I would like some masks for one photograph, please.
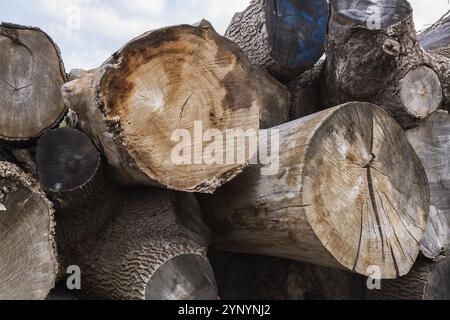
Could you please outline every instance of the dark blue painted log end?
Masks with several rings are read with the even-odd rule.
[[[294,72],[300,70],[306,70],[317,62],[324,53],[325,42],[326,40],[329,8],[326,0],[266,0],[265,3],[267,31],[269,36],[269,41],[272,48],[272,56],[280,67]]]

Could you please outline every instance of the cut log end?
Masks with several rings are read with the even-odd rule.
[[[426,118],[440,107],[443,101],[443,90],[441,82],[435,71],[428,67],[424,66],[420,66],[406,73],[404,78],[399,81],[399,95],[403,106],[407,112],[416,118]]]
[[[345,24],[351,23],[352,25],[365,27],[371,29],[383,29],[393,25],[410,16],[412,12],[412,8],[407,0],[391,0],[369,1],[339,0],[331,0],[333,10],[343,22]]]
[[[419,252],[420,243],[427,225],[429,198],[427,180],[422,164],[407,140],[400,127],[381,109],[372,107],[368,104],[350,104],[334,113],[316,132],[312,139],[305,161],[303,195],[306,213],[314,230],[323,244],[342,265],[351,270],[367,275],[371,266],[379,267],[384,278],[395,278],[409,272]]]
[[[42,185],[48,190],[55,192],[69,192],[80,188],[88,183],[96,174],[102,161],[99,153],[86,135],[77,130],[64,128],[54,130],[49,131],[39,139],[37,150],[37,159],[39,171],[39,179]]]
[[[217,300],[218,294],[217,288],[213,272],[209,263],[206,258],[200,255],[183,255],[172,259],[165,263],[160,269],[155,272],[147,286],[146,295],[146,300]]]
[[[23,141],[35,138],[41,135],[44,130],[56,124],[63,115],[65,109],[60,90],[65,81],[65,73],[59,50],[50,38],[39,29],[5,24],[1,24],[0,29],[0,89],[2,96],[0,103],[0,139],[11,141]]]
[[[182,25],[149,32],[131,41],[100,68],[89,73],[87,77],[99,78],[98,84],[104,104],[96,105],[91,101],[87,111],[77,98],[87,90],[78,90],[84,86],[96,86],[96,82],[88,81],[83,77],[66,85],[63,90],[69,106],[79,114],[82,129],[93,133],[113,167],[122,172],[121,176],[126,183],[163,186],[176,190],[194,192],[211,192],[241,172],[245,164],[224,164],[220,161],[212,165],[203,165],[203,134],[209,129],[222,132],[236,128],[258,130],[260,101],[257,84],[250,61],[238,47],[230,41],[218,35],[208,23],[204,22],[199,26]],[[100,108],[104,115],[104,124],[99,124],[99,120],[85,119]],[[133,168],[134,172],[130,172],[130,162]],[[200,141],[193,140],[200,136]],[[119,159],[127,159],[123,163]],[[181,150],[180,143],[185,147]]]
[[[0,161],[0,278],[0,299],[31,299],[36,300],[45,298],[54,286],[58,269],[58,264],[56,258],[56,250],[53,238],[54,234],[53,209],[52,205],[38,188],[35,182],[13,165]]]

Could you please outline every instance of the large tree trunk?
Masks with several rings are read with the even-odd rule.
[[[328,15],[328,5],[326,0],[252,0],[249,6],[245,11],[234,16],[225,36],[239,45],[249,57],[253,64],[267,68],[274,77],[285,83],[291,80],[312,66],[323,55],[326,36],[326,26]]]
[[[368,268],[375,265],[380,267],[383,278],[394,278],[407,274],[418,255],[427,224],[430,200],[427,179],[423,166],[397,123],[382,110],[372,105],[363,103],[349,103],[272,129],[272,135],[280,134],[279,169],[274,172],[266,171],[271,164],[265,167],[253,167],[227,185],[213,197],[205,200],[206,215],[214,231],[213,246],[219,250],[281,257],[341,269],[350,270],[365,275],[370,273]]]
[[[260,256],[238,255],[213,251],[209,253],[218,284],[221,300],[339,300],[360,299],[364,298],[364,280],[361,276],[339,270],[331,269],[293,261]]]
[[[408,275],[399,279],[384,281],[381,282],[381,290],[371,290],[367,292],[367,299],[386,300],[450,300],[450,258],[446,258],[437,263],[424,259],[419,260]]]
[[[109,217],[102,223],[96,223],[98,230],[91,229],[83,234],[83,239],[77,234],[78,242],[66,238],[72,228],[81,228],[92,224],[92,216],[96,212],[75,212],[77,208],[72,208],[75,214],[62,216],[63,222],[57,227],[65,238],[63,249],[66,256],[66,263],[80,266],[82,273],[82,295],[86,296],[113,299],[183,300],[216,299],[218,294],[213,273],[206,256],[210,235],[209,228],[203,224],[197,203],[192,195],[156,189],[121,190],[120,205],[105,214]]]
[[[209,193],[241,172],[246,163],[203,165],[201,141],[185,141],[191,154],[187,156],[188,163],[180,165],[172,159],[176,144],[172,137],[176,130],[182,130],[185,135],[190,134],[190,138],[200,135],[202,141],[204,131],[211,129],[225,130],[236,128],[258,130],[260,101],[256,78],[249,60],[235,44],[217,34],[208,22],[202,21],[199,26],[180,25],[149,32],[129,42],[99,68],[89,72],[81,73],[81,77],[65,85],[63,91],[66,102],[79,116],[81,126],[102,150],[124,183],[162,186],[181,191]]]
[[[426,235],[422,245],[422,251],[426,257],[434,259],[441,255],[450,253],[450,164],[450,116],[446,111],[441,111],[434,114],[418,127],[407,132],[407,137],[423,163],[427,174],[430,187],[431,197],[431,202],[430,219]]]
[[[417,125],[420,120],[429,116],[450,99],[450,59],[440,55],[426,53],[419,45],[411,13],[412,9],[406,0],[382,0],[375,4],[368,2],[356,8],[351,0],[339,1],[333,0],[326,50],[327,56],[326,71],[327,105],[331,106],[350,101],[362,101],[374,103],[383,107],[405,128]]]
[[[23,141],[39,137],[45,129],[52,127],[62,118],[65,108],[61,94],[61,87],[67,79],[59,50],[49,36],[39,29],[2,23],[0,27],[0,90],[2,94],[0,101],[0,139],[8,141]]]
[[[51,203],[40,189],[37,182],[14,165],[6,162],[0,162],[0,299],[18,299],[22,300],[33,299],[45,299],[54,286],[58,271],[57,253],[54,238],[54,222],[53,217],[54,211]]]

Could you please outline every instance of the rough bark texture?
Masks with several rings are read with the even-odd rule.
[[[325,103],[323,100],[323,94],[325,70],[325,60],[321,60],[311,69],[301,75],[290,83],[289,86],[291,100],[290,104],[289,119],[292,121],[324,110]]]
[[[375,265],[380,267],[383,278],[394,278],[407,274],[417,257],[427,224],[430,200],[427,178],[423,166],[397,123],[378,107],[364,103],[350,103],[274,128],[280,132],[280,153],[279,170],[273,175],[264,175],[263,167],[249,168],[244,174],[228,184],[213,198],[205,200],[206,215],[214,232],[213,246],[219,250],[281,257],[340,269],[351,270],[364,275],[369,273],[368,267]]]
[[[209,241],[209,230],[202,222],[198,206],[192,195],[175,193],[166,190],[150,189],[133,189],[128,191],[122,190],[118,207],[112,207],[109,212],[105,212],[106,219],[101,223],[97,222],[98,230],[86,230],[83,236],[77,235],[78,241],[64,241],[69,254],[66,263],[80,266],[82,271],[82,294],[100,298],[117,299],[182,300],[217,299],[217,290],[213,273],[206,257],[206,252]],[[77,216],[65,215],[62,233],[67,229],[74,228],[72,221],[77,220],[77,229],[92,224],[92,212],[80,212]]]
[[[53,206],[39,187],[37,182],[14,165],[6,162],[0,162],[0,299],[16,300],[45,299],[50,291],[54,287],[58,270],[58,265],[54,234]]]
[[[326,37],[326,24],[328,16],[328,9],[327,0],[252,0],[248,8],[244,11],[234,16],[225,36],[239,45],[249,57],[253,64],[265,67],[276,78],[285,84],[312,66],[317,62],[324,52],[324,45]]]
[[[68,106],[79,114],[81,127],[95,142],[107,157],[110,164],[125,183],[164,186],[172,189],[191,192],[211,192],[240,173],[245,164],[225,165],[199,165],[198,143],[188,143],[192,164],[177,165],[172,158],[172,152],[179,142],[172,142],[172,135],[176,129],[186,129],[194,138],[195,122],[200,122],[204,131],[211,129],[225,130],[236,128],[259,130],[259,110],[260,102],[257,84],[250,61],[235,44],[217,34],[208,22],[204,21],[198,26],[184,25],[166,28],[147,33],[129,42],[99,68],[83,74],[77,79],[64,86],[63,93]]]
[[[327,54],[326,73],[327,107],[350,101],[364,101],[374,103],[383,107],[405,128],[414,126],[450,100],[450,60],[442,55],[426,53],[419,45],[412,17],[409,3],[404,0],[384,0],[379,2],[379,7],[372,8],[373,16],[368,16],[369,8],[363,7],[352,8],[353,1],[339,1],[333,0],[326,50]]]
[[[52,127],[62,118],[65,108],[60,90],[66,79],[66,75],[59,50],[50,37],[38,28],[21,26],[2,23],[0,27],[0,90],[2,94],[0,98],[0,139],[8,141],[23,141],[39,137],[45,129]]]
[[[419,260],[408,275],[399,279],[394,280],[382,281],[381,286],[381,290],[373,290],[367,291],[367,299],[386,300],[450,300],[450,258],[446,258],[437,263],[425,259]]]
[[[435,113],[418,127],[407,132],[407,136],[410,142],[423,163],[427,174],[430,188],[431,198],[431,203],[430,218],[425,239],[422,245],[422,251],[426,257],[434,259],[443,253],[448,254],[450,249],[450,142],[450,115],[445,111],[441,111]]]
[[[362,299],[364,295],[364,279],[360,276],[342,271],[286,260],[260,256],[238,255],[213,251],[209,254],[216,277],[219,289],[219,294],[222,300],[339,300]]]

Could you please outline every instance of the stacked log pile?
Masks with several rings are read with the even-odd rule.
[[[224,37],[207,21],[152,30],[128,42],[96,69],[65,71],[59,51],[48,35],[36,28],[3,23],[0,29],[0,299],[50,299],[55,285],[79,299],[191,300],[238,299],[450,299],[450,155],[450,60],[447,18],[417,36],[408,0],[395,0],[359,3],[345,0],[251,0],[247,9],[235,15]]]

